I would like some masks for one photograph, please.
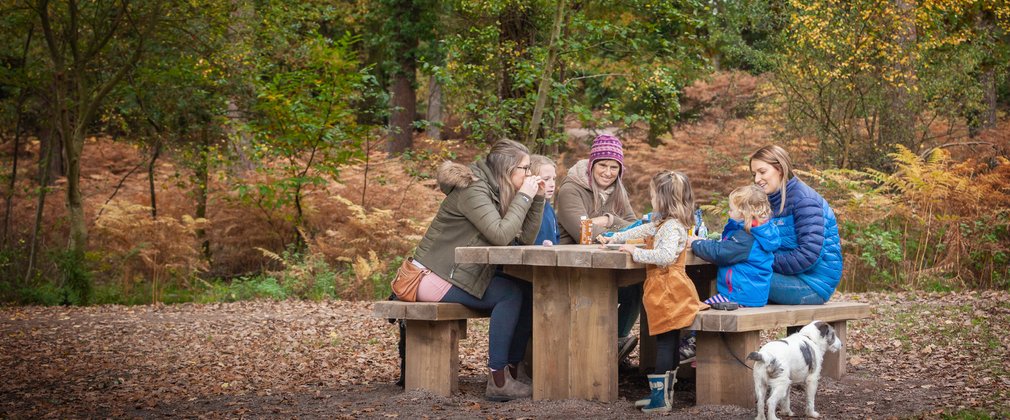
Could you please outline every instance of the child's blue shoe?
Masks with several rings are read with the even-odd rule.
[[[676,381],[676,370],[660,374],[656,374],[648,375],[649,384],[651,390],[650,397],[636,402],[635,406],[640,407],[644,413],[663,412],[667,412],[671,411],[672,407],[673,385]]]

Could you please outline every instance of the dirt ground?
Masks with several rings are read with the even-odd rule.
[[[209,305],[64,307],[0,307],[0,371],[0,418],[152,417],[347,418],[634,418],[643,416],[631,403],[648,392],[644,378],[631,373],[620,375],[620,400],[610,403],[583,401],[519,401],[494,403],[483,400],[487,321],[470,322],[468,338],[461,342],[461,392],[449,399],[420,392],[404,392],[394,384],[398,371],[395,328],[384,320],[371,318],[369,302],[259,301]],[[1010,414],[1010,341],[1004,330],[1010,319],[1010,294],[1003,292],[950,294],[877,294],[843,295],[835,298],[873,303],[873,318],[849,323],[848,375],[839,381],[822,378],[816,407],[824,418],[887,418],[934,417],[962,411],[998,418]],[[683,380],[678,384],[673,418],[753,418],[755,411],[731,406],[693,406],[693,384]],[[793,389],[793,410],[802,414],[802,392]],[[764,339],[772,339],[785,331],[770,331]]]

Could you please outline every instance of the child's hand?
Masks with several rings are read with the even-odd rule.
[[[611,240],[613,238],[607,237],[605,237],[605,236],[601,234],[596,237],[596,239],[599,243],[604,244],[608,244]]]
[[[698,236],[693,235],[689,235],[689,237],[687,241],[688,245],[692,244],[694,241],[699,240],[706,240],[706,238]]]
[[[632,254],[634,249],[638,248],[635,245],[631,244],[624,244],[618,249],[622,252],[629,253],[627,254]]]

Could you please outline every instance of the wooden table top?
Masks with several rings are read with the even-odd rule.
[[[598,244],[591,245],[511,246],[458,247],[455,251],[455,263],[461,263],[542,266],[619,269],[642,269],[646,265],[635,262],[629,254],[615,250],[607,249]],[[689,246],[685,251],[687,255],[686,265],[705,265],[710,263],[695,256]]]

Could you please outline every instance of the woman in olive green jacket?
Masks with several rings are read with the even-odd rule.
[[[454,260],[455,248],[463,246],[506,246],[514,243],[532,244],[539,231],[545,200],[544,185],[537,176],[531,176],[529,150],[521,144],[510,140],[502,140],[493,145],[486,158],[467,167],[447,162],[439,169],[438,178],[440,187],[447,195],[415,252],[413,263],[432,272],[422,278],[418,294],[418,301],[456,302],[478,310],[491,310],[489,334],[489,374],[485,396],[492,401],[504,401],[532,396],[531,386],[516,380],[515,366],[523,359],[531,331],[531,302],[525,302],[516,279],[494,275],[494,267],[486,264],[457,264]]]

